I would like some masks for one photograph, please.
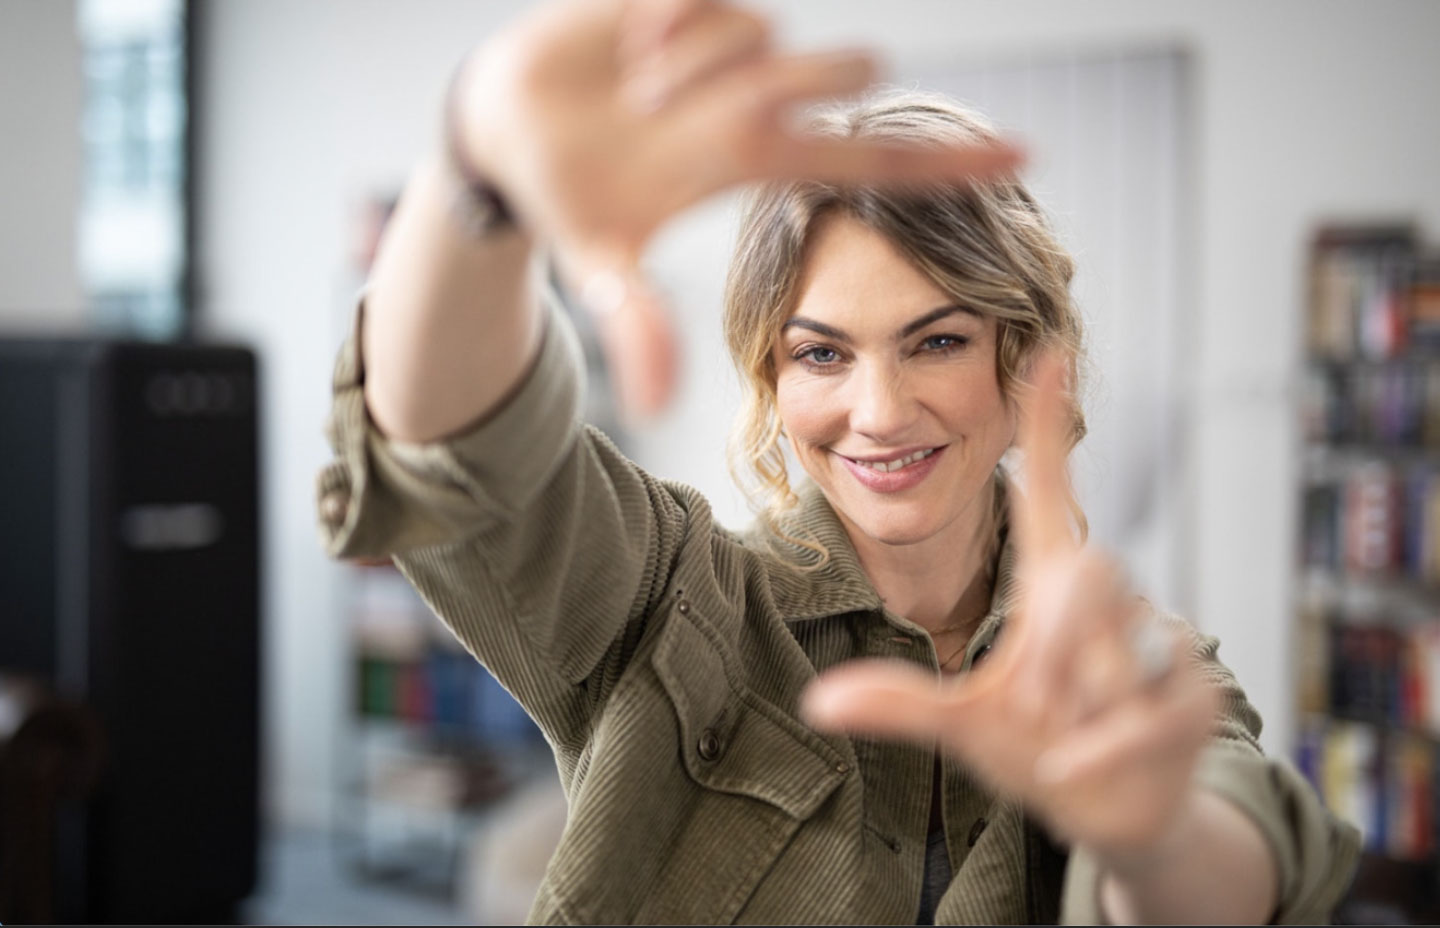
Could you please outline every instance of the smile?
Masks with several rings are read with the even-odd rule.
[[[867,461],[850,458],[853,462],[859,465],[882,473],[893,472],[920,461],[928,457],[936,451],[935,447],[914,452],[905,456],[887,461],[882,460],[876,461]]]
[[[922,484],[934,469],[948,445],[910,451],[897,456],[882,459],[860,460],[836,453],[840,461],[857,482],[870,491],[887,494],[900,492],[914,488]]]

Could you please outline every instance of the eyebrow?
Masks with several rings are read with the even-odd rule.
[[[949,304],[932,310],[906,324],[897,332],[896,340],[902,340],[922,330],[931,324],[952,314],[966,314],[980,319],[980,313],[972,308],[958,304]],[[805,329],[834,340],[848,343],[852,341],[849,335],[842,330],[821,322],[801,316],[793,316],[782,325],[781,333],[792,327]]]

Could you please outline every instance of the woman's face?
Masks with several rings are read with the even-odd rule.
[[[944,534],[974,532],[989,511],[991,474],[1015,435],[1014,415],[1000,390],[996,365],[996,322],[961,307],[911,264],[883,236],[843,213],[822,219],[809,241],[796,310],[786,323],[774,349],[779,415],[798,459],[851,531],[891,545],[915,544]]]

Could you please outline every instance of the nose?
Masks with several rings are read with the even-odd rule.
[[[852,431],[866,436],[879,444],[891,444],[903,439],[916,419],[918,404],[912,395],[901,370],[895,365],[872,363],[858,365],[849,380],[850,424]]]

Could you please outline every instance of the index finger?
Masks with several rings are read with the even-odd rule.
[[[1016,524],[1022,558],[1044,557],[1075,549],[1077,542],[1072,529],[1070,488],[1067,460],[1071,443],[1072,425],[1066,381],[1071,359],[1069,353],[1056,348],[1046,348],[1033,360],[1030,384],[1022,397],[1018,444],[1024,452],[1026,487],[1016,506]]]
[[[1024,161],[1023,151],[1013,142],[978,140],[948,144],[924,143],[796,133],[783,129],[784,113],[795,108],[859,94],[872,87],[880,68],[875,58],[865,50],[841,50],[768,57],[709,87],[712,113],[729,111],[744,121],[754,120],[770,136],[754,166],[757,180],[809,180],[839,184],[904,184],[959,183],[997,178],[1014,172]]]
[[[557,242],[554,247],[555,270],[560,282],[591,317],[602,346],[624,424],[638,424],[659,415],[673,397],[679,373],[679,343],[663,298],[651,285],[634,252],[624,247],[605,248],[598,246],[578,248]]]
[[[1020,148],[1007,143],[978,143],[941,147],[908,145],[849,138],[810,137],[793,139],[785,145],[771,168],[776,179],[811,180],[839,184],[883,184],[916,185],[931,183],[962,183],[997,178],[1012,172],[1024,161]]]
[[[810,724],[822,729],[923,742],[947,736],[965,708],[954,699],[954,687],[948,687],[938,675],[904,661],[871,658],[851,661],[826,671],[813,680],[802,695],[801,714]]]

